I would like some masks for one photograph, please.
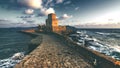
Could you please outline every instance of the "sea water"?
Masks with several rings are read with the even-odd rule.
[[[95,44],[99,45],[97,47],[95,46],[88,46],[89,49],[93,49],[94,50],[105,54],[106,55],[118,60],[120,60],[120,29],[79,29],[78,31],[83,33],[84,34],[85,34],[97,40],[97,42],[100,42]]]
[[[19,28],[0,28],[0,68],[12,68],[16,63],[20,62],[22,58],[23,58],[25,54],[28,54],[26,53],[30,50],[28,50],[28,46],[30,42],[30,40],[33,38],[31,36],[18,32],[23,29]]]

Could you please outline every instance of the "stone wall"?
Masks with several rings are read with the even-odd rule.
[[[72,41],[67,37],[60,34],[52,33],[50,34],[54,34],[54,35],[62,40],[66,40],[64,41],[66,45],[67,43],[69,47],[72,48],[81,54],[84,59],[85,57],[86,61],[87,61],[91,64],[95,66],[95,68],[120,68],[120,65],[119,64],[115,64],[119,62],[114,59],[110,57],[106,56],[105,55],[100,53],[96,51],[91,50],[79,45],[78,45]]]
[[[120,62],[116,60],[103,54],[102,54],[99,52],[88,49],[82,46],[78,45],[74,42],[72,41],[67,37],[60,35],[62,34],[56,34],[54,33],[52,34],[59,35],[58,37],[64,40],[65,40],[65,41],[69,46],[70,47],[76,49],[76,51],[77,51],[82,54],[82,55],[85,59],[89,61],[89,63],[95,66],[95,68],[120,68],[120,65],[115,63],[119,63]]]
[[[95,68],[87,62],[82,58],[80,53],[76,52],[76,50],[72,48],[71,49],[68,45],[67,46],[64,42],[63,38],[56,34],[49,33],[45,34],[41,33],[37,33],[35,34],[40,35],[31,41],[33,41],[33,43],[39,40],[40,39],[41,39],[41,36],[39,39],[39,36],[43,35],[42,36],[42,43],[30,53],[19,63],[15,65],[15,68]],[[36,33],[31,33],[34,34]]]
[[[34,29],[30,29],[28,30],[23,30],[23,32],[27,32],[32,33],[36,31]]]
[[[53,27],[53,32],[57,32],[55,33],[59,32],[66,31],[66,26],[56,26],[58,27]]]

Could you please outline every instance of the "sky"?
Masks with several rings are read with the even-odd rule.
[[[35,26],[39,24],[45,24],[45,19],[46,19],[48,14],[52,13],[56,13],[57,17],[59,20],[59,24],[62,25],[91,25],[89,26],[93,25],[93,24],[98,26],[99,25],[109,25],[110,28],[110,25],[120,25],[120,0],[0,0],[0,26],[1,28],[6,27],[26,27]]]

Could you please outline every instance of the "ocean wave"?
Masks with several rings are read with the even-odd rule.
[[[111,35],[111,33],[106,33],[100,32],[96,32],[97,34],[104,35]]]
[[[0,62],[0,68],[10,68],[14,67],[14,65],[18,63],[22,60],[24,56],[24,52],[17,52],[19,53],[15,53],[13,56],[6,59],[1,59]]]
[[[110,47],[114,49],[115,49],[115,51],[120,53],[120,46],[116,45]]]
[[[88,35],[88,37],[84,36],[86,37],[82,37],[87,41],[86,43],[86,46],[87,48],[101,53],[111,57],[115,59],[120,60],[120,47],[118,43],[119,43],[119,40],[116,38],[119,38],[120,35],[117,33],[113,33],[101,32],[97,32],[93,33],[95,32],[91,33],[91,32],[84,33],[81,31],[80,31],[76,33],[83,36],[84,35]],[[79,38],[77,43],[79,45],[83,45],[81,44],[83,43],[79,42],[79,40],[82,41],[80,39]],[[86,40],[91,40],[93,41],[88,41]],[[79,37],[81,38],[80,35]]]
[[[114,45],[113,46],[109,45],[106,44],[106,45],[98,47],[93,46],[89,46],[86,48],[91,49],[97,51],[104,54],[108,56],[110,56],[115,59],[120,60],[120,56],[117,55],[120,54],[120,46]],[[114,54],[115,53],[117,54]]]

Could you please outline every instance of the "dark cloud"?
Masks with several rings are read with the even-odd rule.
[[[71,4],[71,1],[68,1],[64,2],[64,6],[65,5]]]
[[[34,18],[35,17],[34,13],[33,15],[29,15],[19,16],[16,18]]]
[[[64,0],[1,0],[0,3],[2,3],[4,5],[3,8],[10,9],[18,10],[22,9],[22,12],[23,10],[25,14],[32,14],[36,12],[33,12],[37,10],[35,9],[39,9],[40,10],[39,13],[37,11],[36,14],[38,14],[38,17],[41,16],[45,16],[51,13],[55,13],[55,11],[54,6],[58,4],[60,4],[64,2]],[[26,18],[29,16],[22,16],[22,18]]]
[[[21,17],[18,16],[17,18],[22,18],[20,19],[24,22],[22,23],[35,23],[34,17],[37,17],[34,15],[24,15],[26,16],[19,16]]]
[[[11,9],[14,10],[20,10],[22,8],[20,7],[24,7],[23,6],[19,4],[17,0],[0,0],[0,3],[1,7],[9,10]]]
[[[28,23],[34,23],[36,21],[34,19],[30,18],[23,18],[22,20]]]
[[[42,17],[46,15],[40,13],[35,17]]]
[[[75,10],[79,10],[79,7],[76,7]]]
[[[7,21],[5,22],[10,22],[10,20],[6,19],[0,19],[0,23],[1,22]]]
[[[56,0],[56,2],[57,4],[62,3],[63,3],[64,0]]]
[[[28,23],[34,23],[36,21],[34,20],[27,20]]]

